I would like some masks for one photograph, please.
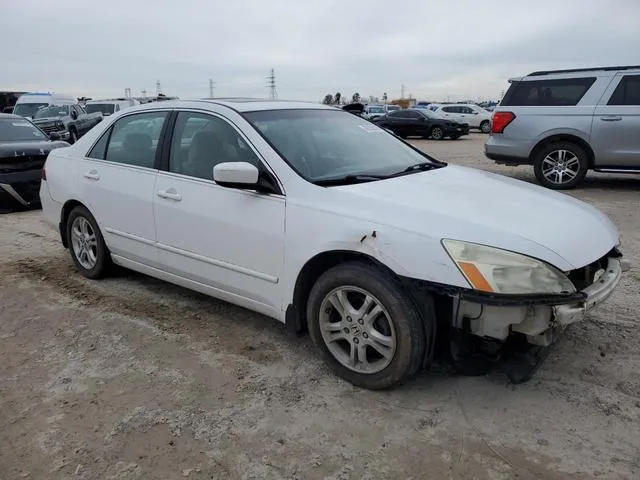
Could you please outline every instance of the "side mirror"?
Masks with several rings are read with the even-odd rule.
[[[259,177],[259,172],[256,166],[246,162],[225,162],[213,166],[213,178],[216,183],[222,186],[233,188],[251,188],[257,185]]]
[[[72,119],[76,120],[78,117],[78,115],[76,111],[74,110],[72,110],[70,115]]]
[[[478,115],[479,112],[475,111],[471,112],[475,115]]]
[[[48,136],[51,141],[57,141],[61,140],[61,136],[59,133],[55,132],[51,132]]]

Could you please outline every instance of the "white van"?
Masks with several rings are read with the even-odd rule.
[[[73,96],[50,93],[26,93],[21,95],[16,102],[13,113],[24,117],[33,118],[35,114],[40,108],[55,105],[78,104],[78,100]]]
[[[101,112],[105,116],[113,114],[130,107],[141,104],[138,100],[134,99],[119,98],[117,99],[93,100],[87,101],[84,107],[87,113]]]

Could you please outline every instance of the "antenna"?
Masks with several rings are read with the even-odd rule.
[[[276,100],[277,98],[276,83],[276,79],[274,71],[275,70],[271,68],[269,76],[265,77],[267,78],[267,88],[268,86],[270,92],[268,97],[272,100]]]
[[[209,79],[209,98],[214,98],[214,86],[215,82],[211,79]]]
[[[157,80],[156,85],[156,96],[158,96],[162,94],[161,84],[159,80]]]

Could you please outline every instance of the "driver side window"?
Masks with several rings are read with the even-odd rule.
[[[223,120],[212,115],[193,112],[180,112],[177,117],[171,144],[169,164],[169,171],[175,173],[208,180],[213,180],[213,167],[219,163],[230,162],[247,162],[259,167],[260,161],[251,148],[230,124]]]

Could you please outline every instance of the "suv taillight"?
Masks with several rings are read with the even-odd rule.
[[[515,119],[515,115],[511,112],[494,112],[492,119],[492,125],[491,134],[498,134],[503,133],[504,129]]]

